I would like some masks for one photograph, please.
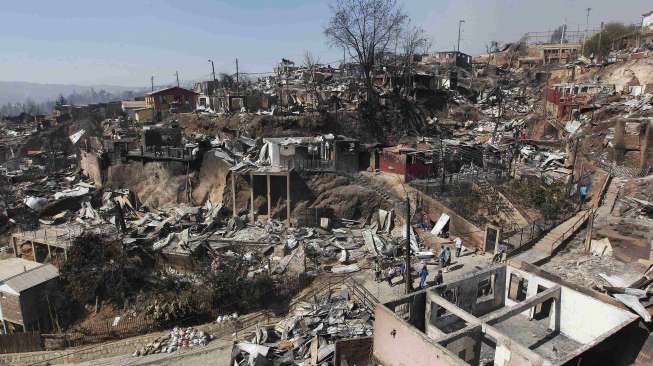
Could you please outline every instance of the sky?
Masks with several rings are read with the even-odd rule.
[[[174,82],[177,70],[182,81],[208,79],[212,70],[208,59],[214,60],[216,72],[235,73],[235,59],[239,59],[239,71],[252,73],[269,72],[282,56],[300,62],[305,51],[309,50],[324,63],[338,63],[342,58],[342,50],[329,47],[322,31],[330,15],[329,0],[234,0],[228,1],[206,0],[122,0],[100,1],[78,0],[18,0],[4,2],[0,17],[0,80],[87,85],[114,85],[147,88],[153,75],[157,86]],[[548,31],[566,23],[569,29],[584,29],[586,21],[586,8],[591,6],[590,27],[598,27],[601,21],[641,22],[641,14],[653,9],[653,1],[644,0],[398,0],[413,22],[426,30],[434,51],[454,49],[458,33],[458,20],[463,19],[461,51],[473,54],[482,53],[489,41],[509,42],[518,40],[525,32]]]

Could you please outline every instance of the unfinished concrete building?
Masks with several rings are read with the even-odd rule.
[[[377,307],[375,313],[373,356],[380,364],[387,365],[553,365],[577,364],[580,359],[590,364],[593,357],[601,357],[599,350],[615,338],[616,334],[637,320],[636,316],[618,306],[613,300],[586,289],[569,284],[531,265],[520,263],[487,268],[450,283],[414,293]]]

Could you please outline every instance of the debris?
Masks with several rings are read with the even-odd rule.
[[[623,303],[632,310],[636,312],[642,319],[647,322],[651,322],[651,315],[646,309],[639,301],[639,297],[634,295],[623,293],[611,293],[612,296]],[[602,273],[598,275],[608,282],[611,286],[616,287],[624,288],[628,287],[625,281],[619,277],[611,276]]]
[[[442,231],[448,223],[450,219],[449,215],[445,213],[442,213],[440,217],[436,223],[431,231],[431,234],[438,236],[442,233]]]
[[[340,266],[336,266],[331,269],[331,272],[340,274],[345,273],[351,273],[355,272],[360,271],[360,267],[356,264],[352,264],[350,265]]]
[[[211,336],[201,331],[195,329],[191,327],[187,328],[179,328],[175,327],[170,331],[169,335],[158,338],[141,349],[134,352],[132,356],[145,356],[150,354],[163,353],[170,353],[175,352],[181,349],[199,346],[206,346],[211,339]]]
[[[612,255],[613,251],[610,242],[609,238],[604,238],[600,240],[591,240],[590,248],[590,252],[595,255],[599,256],[608,255]]]
[[[335,343],[340,340],[363,336],[371,336],[373,332],[372,322],[373,316],[371,310],[364,307],[356,300],[350,297],[349,288],[343,288],[339,290],[330,290],[319,296],[314,296],[312,301],[298,302],[286,318],[271,326],[257,326],[254,332],[243,337],[244,339],[235,343],[232,360],[234,365],[265,365],[269,364],[290,365],[306,365],[309,360],[320,365],[331,362],[335,349]]]

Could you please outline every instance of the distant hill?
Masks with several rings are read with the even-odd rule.
[[[98,85],[88,86],[61,84],[45,84],[25,82],[4,81],[0,81],[0,105],[11,103],[22,103],[28,100],[39,103],[56,100],[61,95],[67,96],[71,94],[88,94],[93,90],[98,93],[102,90],[108,93],[118,95],[128,92],[145,92],[146,88],[140,88],[105,85]]]

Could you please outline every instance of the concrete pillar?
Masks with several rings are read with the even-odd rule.
[[[560,297],[555,297],[557,298],[554,298],[553,308],[552,310],[553,314],[550,314],[550,320],[549,329],[550,329],[555,332],[556,331],[560,331],[561,308]]]
[[[625,120],[619,119],[616,123],[614,129],[613,150],[614,148],[614,159],[617,163],[621,163],[623,160],[626,146],[625,141]]]
[[[33,252],[33,261],[37,262],[36,254],[35,245],[33,241],[32,240],[31,244]]]
[[[236,204],[236,200],[235,181],[235,175],[236,173],[232,171],[231,174],[231,180],[232,200],[232,216],[237,216]]]
[[[51,262],[52,260],[51,249],[50,245],[48,245],[46,244],[48,252],[48,257]]]
[[[272,204],[271,195],[271,179],[270,174],[266,174],[267,195],[267,209],[268,221],[270,221],[272,217],[271,210],[272,207],[271,202]]]
[[[254,177],[255,176],[250,173],[250,215],[252,223],[256,222],[255,221],[254,202]]]
[[[653,158],[653,120],[649,120],[648,124],[647,122],[644,138],[640,144],[640,150],[641,154],[640,161],[640,169],[644,169],[651,165],[651,161]]]
[[[291,225],[291,219],[290,221],[291,215],[291,199],[290,190],[291,182],[290,184],[291,179],[290,172],[288,172],[286,176],[287,187],[286,194],[287,217],[287,226],[290,227]]]

